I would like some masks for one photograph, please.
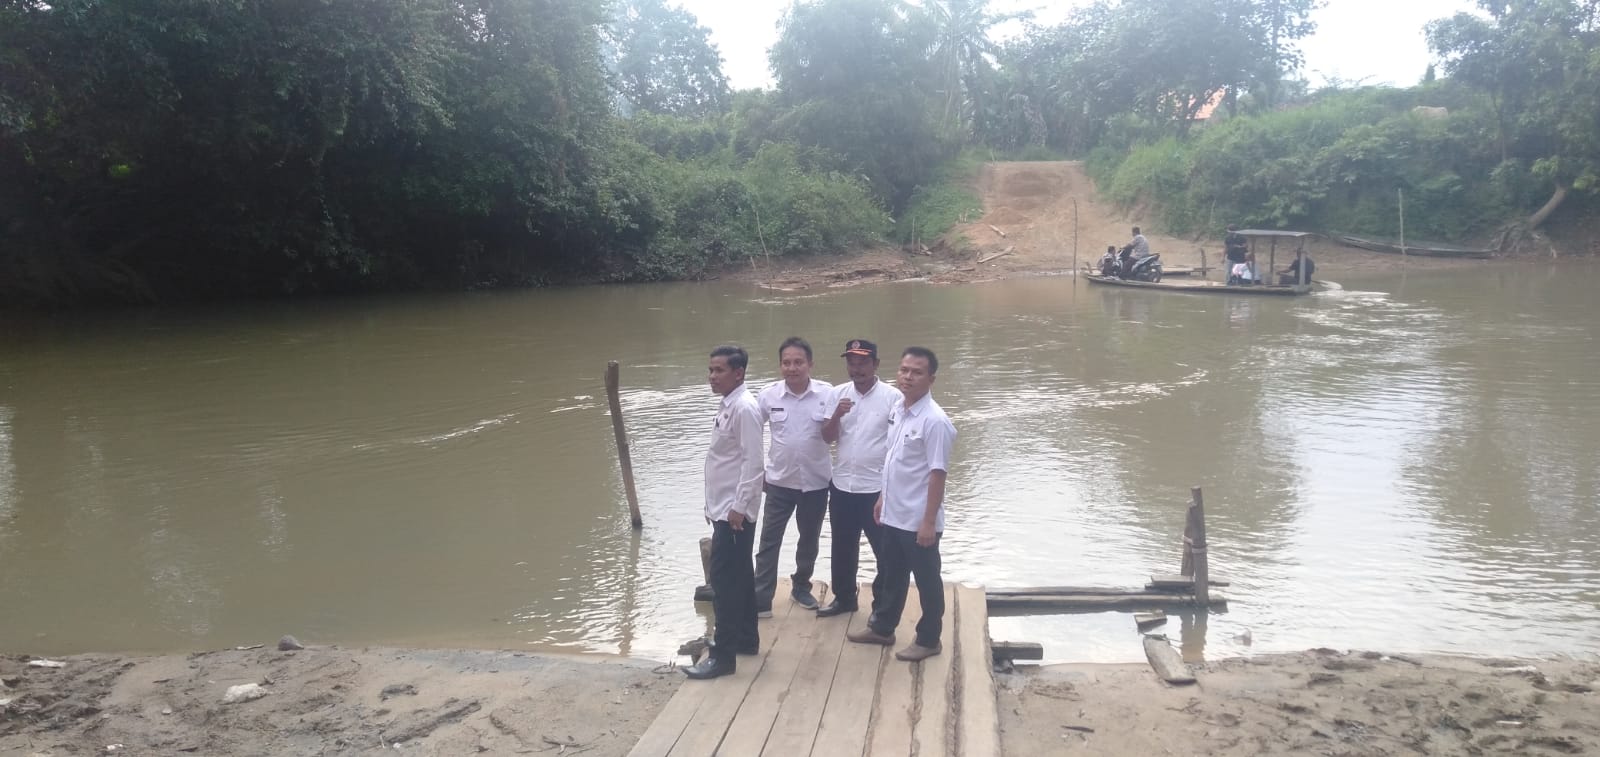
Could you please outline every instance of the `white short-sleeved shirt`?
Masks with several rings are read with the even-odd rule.
[[[758,515],[763,473],[761,414],[756,400],[741,383],[735,390],[721,400],[715,419],[705,465],[705,514],[711,521],[726,521],[735,509],[751,519]]]
[[[890,445],[884,465],[882,524],[914,533],[920,529],[927,506],[927,496],[932,470],[948,471],[948,459],[956,437],[955,426],[929,393],[907,409],[903,403],[896,405],[890,419]],[[942,501],[937,514],[935,529],[941,533],[944,529],[944,509]]]
[[[827,443],[822,439],[821,429],[832,387],[828,382],[812,379],[806,391],[798,396],[789,390],[785,381],[781,380],[764,388],[757,397],[762,419],[768,423],[771,435],[765,474],[766,483],[805,492],[825,489],[831,477],[832,462]]]
[[[903,404],[903,395],[896,387],[879,380],[863,395],[852,381],[834,387],[825,415],[831,418],[841,399],[851,399],[853,408],[839,420],[840,429],[832,475],[832,484],[841,491],[860,494],[880,492],[883,484],[883,467],[889,444],[889,418],[895,407]]]

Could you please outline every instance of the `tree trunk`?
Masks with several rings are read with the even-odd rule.
[[[1560,206],[1566,197],[1569,190],[1565,185],[1557,184],[1555,190],[1549,200],[1536,212],[1528,219],[1527,226],[1529,231],[1536,229]]]

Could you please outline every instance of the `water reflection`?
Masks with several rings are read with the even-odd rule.
[[[777,295],[729,285],[676,285],[356,300],[68,318],[20,325],[0,351],[5,388],[0,427],[0,606],[28,608],[0,631],[0,648],[41,653],[113,649],[187,649],[268,640],[283,633],[347,643],[543,646],[662,657],[709,624],[688,598],[700,580],[702,430],[717,401],[703,383],[705,351],[723,341],[751,347],[753,386],[776,377],[776,343],[797,332],[819,346],[818,377],[844,378],[834,345],[865,334],[889,349],[918,342],[939,349],[944,367],[934,390],[962,432],[952,467],[945,563],[951,579],[998,585],[1141,585],[1151,573],[1176,571],[1189,486],[1205,487],[1214,574],[1229,580],[1230,612],[1173,616],[1170,629],[1188,657],[1329,646],[1498,653],[1584,652],[1600,648],[1600,461],[1600,327],[1586,314],[1596,272],[1582,267],[1557,274],[1505,269],[1361,282],[1312,298],[1216,298],[1088,288],[1064,278],[947,287],[913,284]],[[1051,659],[1122,660],[1142,657],[1131,618],[1107,615],[994,619],[994,637],[1044,642]],[[623,395],[646,530],[630,531],[600,381],[607,359],[623,361]]]

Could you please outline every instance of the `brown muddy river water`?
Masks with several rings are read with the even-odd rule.
[[[663,658],[707,624],[689,597],[700,578],[701,468],[714,399],[704,382],[707,350],[727,340],[753,348],[752,386],[776,377],[776,344],[794,332],[818,345],[817,377],[843,381],[842,343],[864,335],[893,350],[913,342],[937,349],[944,365],[934,391],[961,431],[951,470],[944,552],[947,578],[998,586],[1081,584],[1139,587],[1152,572],[1174,573],[1189,486],[1205,487],[1213,575],[1229,580],[1230,611],[1169,624],[1192,657],[1331,647],[1505,655],[1600,654],[1600,320],[1595,316],[1600,267],[1533,264],[1342,281],[1344,289],[1291,300],[1103,290],[1057,277],[947,287],[912,283],[793,294],[715,283],[338,300],[10,320],[0,332],[0,652],[181,651],[270,641],[287,632],[311,643],[557,648]],[[1130,617],[1114,614],[994,619],[995,639],[1043,641],[1050,660],[1124,661],[1143,658]],[[623,362],[623,396],[646,527],[630,531],[601,380],[607,359]]]

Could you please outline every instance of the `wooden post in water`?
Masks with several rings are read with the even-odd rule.
[[[1078,265],[1078,203],[1076,198],[1073,198],[1074,221],[1073,228],[1073,258],[1072,267],[1074,279],[1074,291],[1076,291],[1076,280],[1079,274]]]
[[[1404,224],[1404,211],[1403,188],[1397,188],[1399,219],[1400,250],[1403,260],[1406,256],[1406,252]]]
[[[631,463],[631,457],[623,420],[620,399],[620,370],[618,361],[609,361],[605,376],[606,389],[624,483],[626,497],[629,505],[632,528],[637,529],[642,528],[642,521]]]
[[[1207,264],[1206,252],[1203,246],[1200,248],[1201,268],[1201,278],[1204,280],[1209,280],[1209,270]]]
[[[1191,547],[1194,535],[1194,513],[1192,503],[1186,509],[1186,520],[1181,542],[1181,564],[1180,575],[1191,578],[1194,574],[1193,557]]]
[[[1194,596],[1197,603],[1202,607],[1210,606],[1209,586],[1209,571],[1202,491],[1200,487],[1193,487],[1191,491],[1192,499],[1189,509],[1190,520],[1193,533],[1186,537],[1186,554],[1191,557],[1190,566],[1192,570]]]

